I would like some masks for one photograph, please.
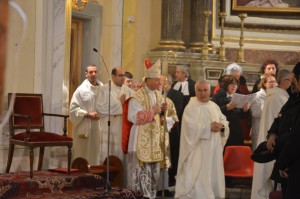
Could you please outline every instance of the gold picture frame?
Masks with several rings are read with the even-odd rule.
[[[291,12],[289,13],[285,13],[279,12],[275,13],[269,12],[255,12],[239,11],[233,10],[233,3],[239,2],[243,0],[231,0],[232,1],[226,0],[222,0],[216,8],[216,12],[226,12],[227,16],[224,25],[225,28],[236,29],[240,29],[240,21],[238,17],[238,13],[248,13],[248,17],[245,21],[244,26],[245,29],[263,31],[273,31],[277,33],[283,32],[293,32],[298,33],[300,30],[300,15]],[[255,38],[245,38],[245,41],[251,41],[267,43],[271,42],[280,43],[285,42],[295,44],[300,44],[300,40],[278,39],[272,39],[268,38],[268,39],[264,38],[259,40]],[[229,38],[232,40],[237,40],[240,38]],[[248,2],[252,0],[244,0],[243,2]],[[214,5],[218,0],[213,0]],[[300,8],[300,0],[299,2],[299,10]],[[254,19],[255,18],[258,20],[254,21]],[[217,20],[214,17],[213,20]],[[294,20],[288,20],[292,18]],[[212,39],[215,39],[214,35]],[[265,23],[266,19],[268,22]],[[246,7],[246,5],[241,7]],[[236,5],[240,6],[239,4]]]
[[[272,6],[271,3],[265,3],[265,5],[261,5],[257,4],[257,6],[254,5],[257,0],[232,0],[232,9],[233,11],[252,12],[260,12],[287,13],[300,13],[300,6],[298,2],[297,1],[299,0],[295,0],[286,2],[282,1],[278,1],[278,6],[274,7],[270,7]]]
[[[209,68],[205,68],[206,79],[209,80],[218,80],[222,77],[223,73],[223,69]]]

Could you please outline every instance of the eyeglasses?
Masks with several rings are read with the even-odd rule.
[[[125,77],[125,74],[116,74],[116,76],[121,77]]]

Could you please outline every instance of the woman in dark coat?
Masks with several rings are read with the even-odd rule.
[[[229,123],[230,134],[226,144],[226,146],[233,145],[244,145],[243,133],[242,130],[240,122],[244,117],[246,117],[250,106],[246,103],[243,108],[236,108],[234,103],[232,102],[231,101],[232,96],[236,91],[238,87],[239,81],[236,77],[231,75],[228,75],[223,78],[221,83],[221,87],[218,91],[213,97],[212,99],[220,108],[223,114],[226,116]]]
[[[222,79],[227,75],[232,75],[236,77],[239,81],[239,84],[237,88],[236,93],[242,94],[244,95],[248,95],[249,93],[248,86],[247,88],[246,80],[244,76],[242,76],[242,67],[240,66],[236,63],[232,63],[228,65],[225,72],[226,72],[226,75],[221,77],[218,81],[218,83],[215,88],[213,92],[213,94],[216,94],[220,88],[221,86]],[[241,120],[240,121],[242,129],[244,140],[249,140],[250,138],[249,133],[250,135],[251,123],[251,115],[249,111],[249,114],[246,116]]]

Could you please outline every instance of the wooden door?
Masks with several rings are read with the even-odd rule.
[[[82,80],[81,81],[82,71],[82,57],[83,27],[83,21],[82,21],[72,18],[71,29],[71,38],[70,59],[70,73],[69,92],[69,96],[70,102],[76,88],[81,84]],[[72,124],[70,121],[68,124],[68,130],[70,137],[72,134]]]

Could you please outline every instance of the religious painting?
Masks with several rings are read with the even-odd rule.
[[[208,80],[219,80],[221,77],[223,73],[223,69],[207,68],[205,68],[206,78]]]
[[[278,7],[266,7],[262,5],[255,6],[250,4],[252,2],[270,2],[274,2],[279,0],[230,0],[232,1],[225,0],[221,0],[219,7],[219,11],[224,11],[227,15],[224,25],[225,28],[231,28],[240,29],[241,23],[240,19],[237,14],[243,13],[247,13],[248,17],[245,19],[244,26],[245,29],[266,30],[275,31],[284,31],[299,32],[300,30],[300,13],[300,0],[280,0],[280,2],[286,3],[289,7],[284,8]],[[215,4],[218,0],[213,0]],[[295,42],[297,40],[291,40],[291,42]],[[276,41],[275,37],[271,39]]]
[[[292,13],[300,13],[300,4],[299,0],[232,0],[232,10],[234,11],[255,12],[273,12]]]

